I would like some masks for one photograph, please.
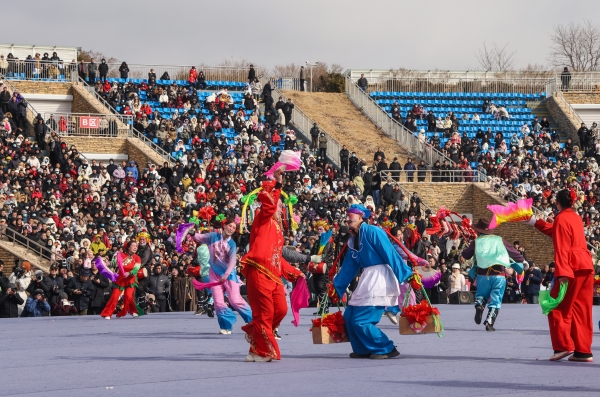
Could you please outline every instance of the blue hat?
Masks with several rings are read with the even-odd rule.
[[[349,213],[353,213],[361,215],[364,219],[366,219],[370,217],[371,212],[366,207],[361,204],[352,204],[347,211]]]

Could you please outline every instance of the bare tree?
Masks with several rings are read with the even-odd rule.
[[[551,36],[552,45],[550,54],[548,59],[552,66],[561,68],[567,66],[574,71],[594,71],[600,69],[600,27],[594,24],[589,20],[585,20],[582,24],[556,25]]]
[[[502,47],[500,47],[494,42],[490,48],[487,47],[486,43],[483,44],[483,49],[481,49],[476,53],[476,57],[479,63],[480,67],[486,71],[493,71],[504,72],[513,70],[515,67],[515,57],[516,51],[511,52],[507,49],[508,43]]]

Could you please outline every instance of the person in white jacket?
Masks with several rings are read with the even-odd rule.
[[[450,282],[450,294],[455,293],[453,292],[461,291],[465,290],[466,284],[464,275],[460,271],[460,264],[456,263],[452,265],[452,273],[449,278]]]
[[[188,187],[187,191],[183,196],[183,201],[187,203],[187,205],[190,205],[195,206],[196,204],[196,195],[193,188],[191,187],[192,186]]]
[[[26,290],[31,282],[31,265],[28,261],[24,261],[18,269],[17,267],[9,277],[9,283],[14,283],[17,288],[17,292],[23,300],[23,304],[18,305],[18,313],[19,317],[24,309],[27,298]]]

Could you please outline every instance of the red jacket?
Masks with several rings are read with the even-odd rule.
[[[246,266],[253,266],[260,272],[264,274],[278,284],[283,284],[281,278],[283,277],[290,281],[294,281],[302,273],[297,269],[289,264],[282,256],[282,251],[284,239],[281,227],[274,217],[281,192],[281,185],[272,181],[263,183],[263,190],[259,193],[258,198],[261,203],[261,209],[258,211],[252,224],[250,239],[250,250],[240,261],[243,267],[242,271],[245,275]]]
[[[590,251],[588,250],[584,232],[582,219],[570,208],[561,211],[556,217],[553,224],[538,219],[534,226],[541,232],[551,237],[553,242],[555,267],[554,278],[563,277],[574,278],[574,272],[580,270],[588,270],[592,273],[594,269]]]
[[[141,260],[139,256],[134,254],[135,255],[130,256],[126,254],[121,254],[123,259],[122,258],[123,267],[124,271],[128,273],[132,271],[136,264],[141,264]],[[131,286],[135,283],[137,283],[137,275],[133,275],[129,274],[128,277],[123,277],[120,273],[115,284],[121,287],[126,287]]]

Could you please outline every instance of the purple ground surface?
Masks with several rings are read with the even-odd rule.
[[[546,319],[538,305],[505,305],[499,316],[496,333],[489,333],[473,322],[473,307],[464,305],[439,305],[446,332],[442,339],[434,335],[402,336],[387,318],[382,318],[381,327],[397,344],[402,356],[389,360],[349,359],[350,344],[313,345],[309,328],[312,309],[304,309],[300,327],[292,327],[290,313],[280,328],[282,361],[269,363],[244,363],[248,348],[240,328],[240,317],[232,335],[218,335],[217,319],[185,313],[154,314],[138,318],[104,320],[97,316],[0,320],[2,345],[2,384],[0,396],[168,396],[195,395],[224,396],[416,396],[541,396],[600,395],[600,365],[568,362],[551,363],[547,360],[552,353]],[[600,308],[594,306],[595,328],[594,344],[599,345],[597,322],[600,318]]]

